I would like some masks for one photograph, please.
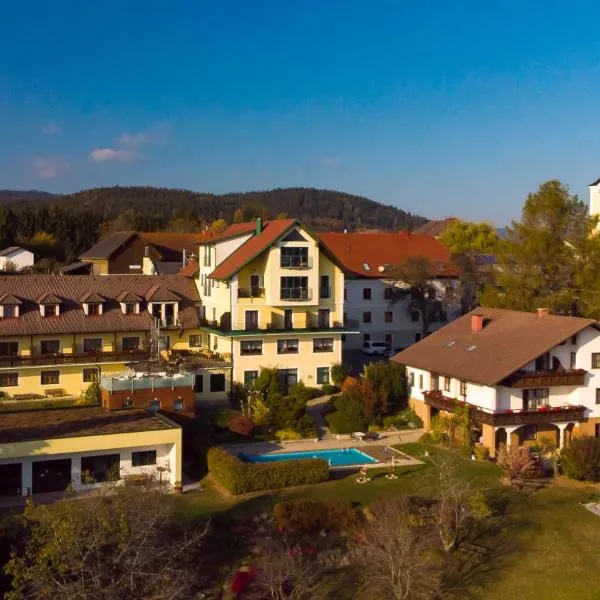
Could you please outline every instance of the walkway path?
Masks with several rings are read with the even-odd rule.
[[[307,412],[314,420],[317,430],[317,436],[321,439],[330,439],[332,436],[328,428],[327,423],[324,418],[322,412],[326,404],[331,397],[330,395],[326,395],[307,401]]]

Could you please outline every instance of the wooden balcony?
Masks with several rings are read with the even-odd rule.
[[[533,372],[519,371],[514,374],[502,382],[502,385],[515,388],[533,388],[544,387],[567,386],[581,386],[585,385],[585,379],[586,371],[582,369],[576,370],[537,371]]]
[[[112,362],[121,362],[126,363],[149,359],[149,353],[144,350],[135,350],[133,351],[109,352],[95,352],[72,354],[55,354],[24,356],[0,356],[0,368],[13,367],[40,366],[72,364],[88,364]]]
[[[469,404],[443,395],[441,391],[424,392],[425,403],[440,410],[450,411],[459,406],[469,406],[473,422],[477,424],[488,424],[496,427],[563,422],[575,422],[583,419],[586,411],[585,406],[569,405],[557,407],[541,407],[536,410],[515,410],[488,412]]]

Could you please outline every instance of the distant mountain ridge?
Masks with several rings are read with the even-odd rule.
[[[337,191],[311,188],[280,188],[271,190],[217,195],[180,189],[145,186],[116,186],[89,189],[67,195],[55,195],[41,191],[0,190],[0,203],[12,205],[51,205],[75,213],[88,212],[101,216],[103,221],[114,220],[127,213],[147,215],[147,224],[159,229],[166,226],[167,222],[175,218],[209,222],[219,218],[230,222],[241,216],[251,218],[259,215],[271,219],[283,214],[298,218],[313,228],[339,230],[346,228],[357,229],[380,229],[390,231],[415,228],[428,221],[423,217],[410,213],[391,205],[385,205],[363,197]]]

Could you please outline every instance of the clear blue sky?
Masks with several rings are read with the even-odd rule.
[[[559,178],[587,201],[587,184],[600,175],[600,5],[596,2],[515,1],[301,0],[136,1],[131,0],[22,0],[2,2],[0,13],[0,188],[36,188],[65,193],[87,187],[118,184],[175,186],[216,193],[290,186],[314,186],[356,193],[434,218],[451,214],[472,220],[491,219],[500,225],[518,216],[524,197],[546,179]]]

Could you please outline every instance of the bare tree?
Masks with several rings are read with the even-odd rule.
[[[89,498],[77,500],[66,499],[49,506],[28,505],[24,513],[26,540],[21,551],[14,554],[6,567],[6,572],[13,577],[13,591],[6,596],[12,600],[27,598],[78,598],[92,600],[142,598],[149,600],[188,598],[203,588],[204,569],[199,568],[205,539],[209,530],[208,523],[186,531],[176,528],[172,513],[172,502],[159,486],[115,486],[105,488]]]
[[[535,470],[535,460],[531,453],[530,449],[525,446],[519,446],[515,444],[508,447],[502,443],[497,458],[497,464],[502,470],[507,481],[512,485],[518,485],[522,483],[524,479],[531,477]]]
[[[357,547],[357,559],[360,566],[364,569],[365,595],[375,599],[412,600],[423,600],[433,597],[438,585],[440,571],[437,567],[432,550],[433,544],[429,519],[425,513],[412,510],[406,497],[395,501],[387,500],[377,502],[372,508],[373,520],[366,525],[362,541]]]

